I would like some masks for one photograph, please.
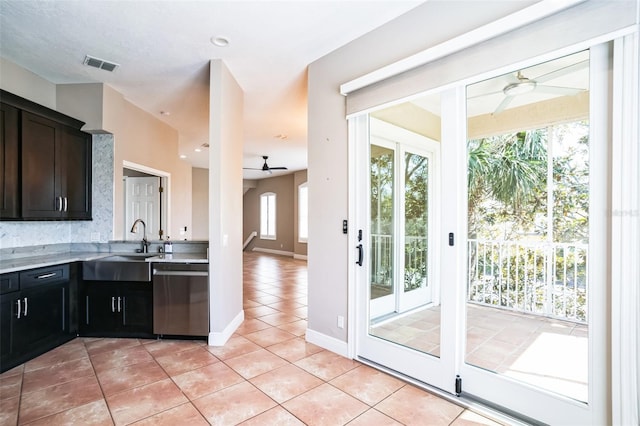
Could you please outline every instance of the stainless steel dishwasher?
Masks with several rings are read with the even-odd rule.
[[[153,263],[153,333],[160,335],[193,336],[209,336],[209,302],[208,279],[208,264],[168,263]]]

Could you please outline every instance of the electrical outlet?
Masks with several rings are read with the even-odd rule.
[[[344,317],[342,316],[338,316],[337,319],[337,327],[341,329],[344,329]]]

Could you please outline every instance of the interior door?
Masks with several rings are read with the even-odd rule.
[[[146,225],[146,231],[148,239],[159,237],[160,225],[160,177],[127,177],[125,180],[125,216],[126,220],[125,227],[125,240],[138,240],[142,239],[141,233],[133,233],[129,232],[133,224],[136,219],[142,219]]]

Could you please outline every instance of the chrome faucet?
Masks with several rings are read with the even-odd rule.
[[[143,227],[143,237],[141,242],[142,244],[142,248],[141,252],[144,253],[148,253],[148,249],[149,243],[147,240],[146,233],[146,226],[145,222],[141,219],[136,219],[133,224],[130,232],[133,233],[137,233],[137,227],[138,223],[141,223]]]

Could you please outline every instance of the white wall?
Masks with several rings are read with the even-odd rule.
[[[210,325],[209,344],[218,346],[224,344],[244,319],[242,295],[242,195],[243,95],[242,90],[222,60],[212,60],[210,64],[210,138],[209,161],[209,208],[210,214],[209,233],[210,283]]]

